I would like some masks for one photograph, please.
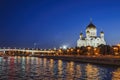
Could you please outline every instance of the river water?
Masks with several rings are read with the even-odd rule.
[[[87,63],[80,63],[71,61],[67,61],[57,60],[43,58],[29,57],[10,57],[7,59],[2,58],[4,57],[0,57],[0,80],[120,80],[120,67],[107,66],[91,64]]]

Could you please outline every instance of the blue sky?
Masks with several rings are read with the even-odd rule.
[[[107,42],[107,44],[111,44],[110,45],[119,43],[120,42],[120,38],[119,33],[120,35],[120,1],[118,0],[68,0],[1,0],[0,3],[0,46],[3,47],[33,47],[33,44],[36,43],[36,47],[45,48],[50,48],[59,47],[65,44],[69,46],[69,47],[73,47],[76,46],[76,42],[79,38],[79,34],[81,31],[84,32],[86,27],[90,22],[90,18],[92,18],[92,21],[96,26],[98,30],[98,36],[101,29],[102,30],[103,30],[105,34],[105,39]]]

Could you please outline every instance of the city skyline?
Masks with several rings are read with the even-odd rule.
[[[4,0],[0,1],[0,7],[1,11],[0,16],[0,39],[0,47],[34,47],[36,43],[36,47],[43,48],[50,48],[59,47],[65,45],[69,47],[75,47],[76,45],[76,41],[78,40],[81,30],[84,34],[86,32],[84,31],[86,27],[90,22],[90,18],[92,18],[92,21],[98,29],[98,33],[102,30],[104,31],[105,35],[105,39],[107,43],[107,44],[111,45],[116,44],[120,42],[120,36],[119,38],[120,30],[119,32],[120,26],[119,28],[120,24],[119,22],[120,20],[120,15],[119,17],[120,11],[119,12],[120,6],[120,1],[116,0],[109,0],[103,1],[105,0],[98,1],[94,0],[88,1],[90,0],[74,0],[58,1],[52,0],[54,1],[48,0],[43,1],[35,0],[37,1],[29,0],[30,1],[24,0],[17,1],[11,0],[12,1],[7,0]]]

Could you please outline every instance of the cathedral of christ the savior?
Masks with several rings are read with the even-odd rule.
[[[102,31],[100,32],[100,36],[97,36],[97,30],[95,25],[91,22],[90,23],[86,28],[86,37],[83,36],[83,33],[80,33],[80,37],[77,42],[77,47],[88,46],[97,47],[102,44],[106,45],[106,41],[104,39],[104,32]]]

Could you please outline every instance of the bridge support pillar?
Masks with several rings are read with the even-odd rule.
[[[32,55],[34,55],[34,52],[32,52]]]
[[[5,55],[5,50],[3,52]]]

